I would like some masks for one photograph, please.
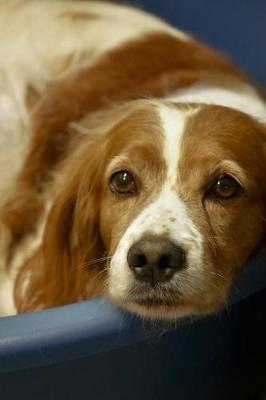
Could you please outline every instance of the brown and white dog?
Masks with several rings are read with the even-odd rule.
[[[266,199],[266,104],[253,83],[224,57],[207,48],[190,36],[172,27],[155,17],[129,7],[105,3],[61,0],[0,0],[0,290],[0,315],[43,309],[103,295],[120,305],[142,316],[156,318],[176,318],[186,315],[207,313],[218,309],[226,300],[227,293],[236,272],[256,249],[262,246],[265,237]]]

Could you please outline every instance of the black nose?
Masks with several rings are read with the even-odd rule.
[[[176,271],[182,269],[185,265],[185,252],[179,247],[168,239],[160,236],[146,236],[131,246],[128,252],[127,258],[128,264],[134,273],[136,279],[150,283],[153,287],[157,282],[165,282],[171,279]]]

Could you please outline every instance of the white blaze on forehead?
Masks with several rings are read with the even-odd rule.
[[[178,167],[178,162],[180,158],[181,144],[182,139],[185,129],[187,116],[191,112],[176,110],[160,104],[159,111],[164,137],[164,144],[163,153],[167,167],[167,172],[164,184],[159,189],[158,197],[141,212],[128,228],[124,234],[111,261],[110,267],[109,292],[113,299],[119,300],[126,297],[134,278],[127,264],[127,253],[131,246],[147,234],[167,236],[172,241],[185,248],[187,252],[187,261],[192,269],[197,265],[201,265],[202,255],[202,237],[189,215],[185,203],[180,199],[176,190]]]
[[[176,184],[177,175],[178,167],[178,163],[180,155],[181,140],[183,136],[187,117],[186,118],[186,113],[166,106],[160,106],[159,112],[163,130],[164,138],[164,157],[166,162],[167,168],[167,176],[166,183],[172,186]]]

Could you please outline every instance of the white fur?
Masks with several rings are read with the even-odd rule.
[[[185,204],[179,197],[177,193],[177,186],[178,163],[180,155],[180,147],[183,134],[185,129],[187,116],[191,113],[177,111],[171,108],[161,105],[159,111],[164,137],[164,146],[163,153],[167,166],[167,173],[165,181],[156,199],[147,207],[143,210],[140,214],[131,224],[123,236],[113,257],[110,264],[110,278],[108,287],[110,296],[117,301],[121,301],[126,302],[129,289],[134,281],[134,277],[127,264],[127,253],[131,246],[147,233],[151,233],[155,235],[166,235],[179,246],[190,244],[187,256],[187,261],[190,268],[200,268],[202,261],[202,238],[188,214]]]
[[[160,119],[163,126],[163,130],[165,138],[164,149],[164,158],[166,162],[167,166],[167,172],[166,183],[168,187],[176,185],[178,163],[180,156],[180,146],[185,127],[185,115],[178,112],[174,109],[165,106],[161,106],[159,110],[160,115]]]
[[[263,122],[266,122],[266,102],[260,98],[256,90],[247,84],[239,84],[236,88],[235,86],[230,89],[225,88],[202,83],[198,83],[186,89],[178,90],[175,94],[171,94],[168,98],[173,101],[184,103],[202,103],[220,105],[229,107],[246,113]]]
[[[10,239],[11,239],[9,230],[0,222],[0,316],[4,316],[16,313],[13,297],[13,292],[14,278],[13,274],[8,274],[5,269],[6,265],[6,256],[5,258],[7,248],[10,243]]]
[[[14,283],[13,278],[9,276],[9,275],[2,271],[2,273],[0,270],[0,317],[17,314],[16,313],[16,309],[14,304],[13,295],[13,291]]]
[[[109,50],[113,49],[132,39],[137,39],[152,32],[167,32],[182,40],[191,40],[189,36],[169,26],[158,18],[126,6],[89,1],[39,0],[0,0],[0,169],[1,173],[0,186],[0,207],[7,200],[27,153],[32,134],[31,117],[26,105],[26,88],[30,86],[42,94],[48,85],[83,67],[92,65]],[[163,232],[163,218],[176,241],[185,240],[186,235],[195,237],[195,249],[190,252],[199,256],[201,239],[194,227],[185,207],[173,189],[179,154],[178,149],[184,126],[183,116],[162,107],[160,113],[165,133],[165,145],[164,154],[168,164],[167,181],[155,201],[135,220],[126,233],[117,250],[111,270],[114,278],[122,273],[126,281],[131,279],[129,268],[125,268],[125,255],[130,243],[150,227],[154,228],[154,218],[157,218],[156,233]],[[256,116],[266,115],[265,105],[252,88],[246,85],[238,90],[227,90],[216,87],[195,86],[181,91],[170,97],[182,102],[191,101],[206,102],[225,105],[240,109]],[[5,251],[10,241],[9,232],[0,224],[0,314],[6,314],[8,309],[13,312],[12,298],[10,294],[12,290],[12,279],[4,273]],[[42,238],[41,226],[32,243],[25,242],[15,260],[16,266]],[[68,12],[96,14],[97,18],[68,18]],[[126,285],[120,278],[114,286],[121,295]],[[178,227],[170,222],[169,215],[178,217]],[[172,151],[176,142],[176,152]]]
[[[28,85],[39,91],[43,91],[48,84],[59,79],[80,68],[91,65],[97,61],[101,55],[129,40],[140,37],[150,32],[166,31],[185,40],[188,36],[170,27],[159,19],[143,12],[124,6],[92,1],[28,0],[29,1],[0,0],[0,168],[1,172],[0,191],[0,202],[4,202],[7,192],[21,167],[26,154],[30,139],[31,128],[29,115],[25,103],[26,90]],[[70,12],[81,12],[95,14],[97,18],[73,20],[66,15]]]
[[[172,28],[158,18],[126,6],[89,1],[37,0],[0,0],[0,169],[1,173],[0,186],[0,208],[5,203],[11,192],[17,176],[24,162],[28,149],[32,132],[30,115],[26,103],[26,94],[28,85],[40,93],[44,92],[47,85],[85,66],[92,65],[106,52],[132,39],[136,39],[151,32],[166,31],[185,41],[190,37]],[[9,243],[5,228],[0,223],[0,290],[1,294],[0,303],[5,305],[0,310],[0,315],[6,314],[8,308],[12,314],[14,309],[11,299],[5,293],[12,291],[12,280],[4,271],[6,252]],[[40,242],[43,229],[39,228],[36,238],[29,238],[21,247],[14,260],[13,272],[18,266],[36,246]],[[67,15],[72,12],[82,12],[92,14],[97,18],[82,18],[72,19]]]

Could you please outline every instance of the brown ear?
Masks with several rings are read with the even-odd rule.
[[[260,128],[259,136],[260,144],[260,148],[262,148],[264,159],[260,166],[261,174],[261,187],[263,191],[263,203],[264,207],[263,224],[264,233],[261,241],[257,249],[256,248],[256,253],[259,253],[266,252],[266,181],[265,177],[266,165],[266,124],[262,125],[260,123],[261,130]]]
[[[260,250],[264,252],[266,252],[266,180],[265,176],[266,166],[266,124],[264,124],[263,135],[262,134],[263,143],[262,143],[264,151],[264,169],[262,172],[263,176],[264,188],[264,200],[263,198],[264,204],[264,236],[262,241]]]
[[[105,270],[103,261],[94,261],[105,256],[105,249],[101,238],[99,226],[99,212],[101,193],[101,184],[108,148],[108,142],[105,137],[115,126],[133,110],[143,107],[144,101],[138,100],[95,113],[86,115],[79,123],[70,124],[69,129],[74,131],[73,147],[77,139],[76,149],[59,172],[66,180],[57,187],[58,196],[55,200],[47,221],[42,245],[20,270],[16,279],[15,290],[15,301],[18,311],[22,312],[46,308],[81,300],[102,293],[105,282]]]
[[[66,180],[56,199],[48,218],[44,235],[43,245],[21,270],[17,279],[15,291],[15,301],[20,312],[46,308],[81,300],[101,293],[104,285],[104,273],[102,273],[102,264],[92,261],[103,257],[105,251],[99,231],[99,197],[101,193],[101,181],[102,167],[99,162],[98,150],[93,146],[89,149],[83,149],[75,154],[69,164],[71,168],[64,172]],[[25,281],[28,277],[28,282],[25,288]]]

